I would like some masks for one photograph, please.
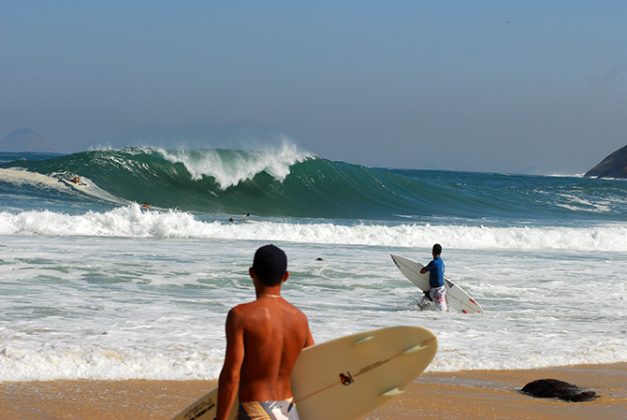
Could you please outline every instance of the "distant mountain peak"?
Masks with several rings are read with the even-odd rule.
[[[587,172],[586,172],[584,176],[592,176],[606,178],[627,178],[627,145],[609,155],[598,164]]]
[[[33,129],[26,127],[22,127],[13,131],[0,140],[0,150],[12,152],[51,152],[52,150],[45,137]]]

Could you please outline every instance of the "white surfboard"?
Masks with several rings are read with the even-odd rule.
[[[297,409],[302,420],[338,420],[355,419],[365,415],[394,397],[403,393],[404,388],[429,365],[437,352],[437,337],[426,328],[398,326],[374,330],[347,336],[309,347],[301,352],[292,373],[292,388]],[[213,419],[216,413],[217,398],[218,390],[215,388],[176,416],[174,420],[198,420]],[[235,418],[237,407],[233,407],[230,418]]]
[[[445,277],[446,297],[449,311],[453,311],[467,313],[484,313],[483,308],[469,295],[460,287]],[[428,291],[430,287],[429,284],[429,273],[421,274],[420,271],[423,267],[423,265],[410,259],[400,256],[392,254],[392,259],[403,275],[423,291]]]

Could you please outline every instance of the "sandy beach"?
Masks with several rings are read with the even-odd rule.
[[[585,365],[526,370],[439,372],[423,374],[399,397],[370,414],[367,419],[390,419],[437,418],[450,419],[493,418],[512,419],[575,418],[588,419],[592,418],[615,419],[624,418],[627,408],[627,363],[597,365]],[[59,381],[7,382],[0,383],[0,419],[169,419],[213,386],[215,381],[182,381],[136,380],[114,381],[63,380]],[[545,378],[560,379],[597,392],[601,397],[591,402],[571,403],[553,399],[537,399],[522,394],[517,391],[530,381]]]

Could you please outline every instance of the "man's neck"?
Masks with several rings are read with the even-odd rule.
[[[262,298],[279,298],[282,296],[279,294],[270,294],[266,293],[266,294],[259,295],[257,298],[259,299]]]
[[[281,288],[280,286],[278,287],[265,287],[256,289],[256,297],[257,299],[264,298],[280,298],[281,296]]]

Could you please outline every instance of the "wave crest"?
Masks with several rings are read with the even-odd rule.
[[[299,151],[295,145],[284,141],[277,149],[268,149],[260,151],[208,150],[176,150],[172,151],[160,148],[145,150],[149,153],[154,151],[173,164],[181,163],[190,174],[192,180],[200,180],[204,176],[212,177],[222,190],[235,186],[241,182],[253,179],[257,174],[265,172],[281,183],[290,173],[290,167],[312,156]]]

